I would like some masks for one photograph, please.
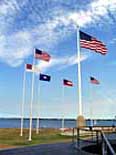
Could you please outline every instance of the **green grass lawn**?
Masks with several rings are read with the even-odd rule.
[[[60,142],[64,142],[71,141],[73,137],[65,136],[60,135],[61,131],[60,131],[57,129],[41,129],[39,134],[36,134],[35,130],[32,131],[32,141],[28,141],[28,137],[29,131],[28,129],[24,129],[24,134],[21,138],[20,133],[20,129],[0,129],[0,145],[2,148],[2,145],[6,145],[7,147],[11,147],[28,146],[39,144],[53,143]]]

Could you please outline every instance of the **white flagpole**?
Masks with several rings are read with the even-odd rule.
[[[23,93],[22,98],[21,111],[21,127],[20,136],[23,136],[23,130],[24,116],[24,111],[25,97],[25,92],[26,78],[26,72],[24,68],[23,81]]]
[[[31,89],[31,95],[30,108],[30,118],[29,131],[29,141],[33,140],[32,139],[32,115],[33,103],[34,89],[34,77],[35,73],[33,70],[32,74],[32,78]],[[35,58],[33,58],[33,65],[32,68],[35,64]],[[34,53],[35,53],[35,52],[34,51]]]
[[[93,111],[92,103],[92,99],[90,99],[90,126],[92,127],[93,126],[93,122],[92,117],[93,114],[92,109]],[[90,85],[90,96],[92,96],[91,89],[92,91],[91,86],[91,82]]]
[[[82,90],[81,77],[81,58],[80,60],[81,56],[80,43],[80,35],[79,26],[77,26],[77,49],[78,63],[78,83],[79,89],[78,87],[79,101],[79,107],[78,105],[79,110],[78,113],[79,111],[79,115],[82,115]]]
[[[63,84],[62,93],[62,104],[64,107],[64,86]],[[64,111],[62,114],[62,130],[64,130]],[[63,107],[63,109],[64,109],[64,108]]]
[[[40,113],[38,112],[38,113],[36,125],[36,134],[39,134],[40,124],[40,120],[39,116],[40,118]],[[39,105],[40,101],[40,83],[38,81],[38,107],[40,107],[40,103]],[[38,111],[39,111],[40,108],[38,108]]]

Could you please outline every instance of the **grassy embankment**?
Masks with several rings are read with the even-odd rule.
[[[65,136],[60,135],[61,130],[60,132],[58,129],[41,129],[40,133],[37,135],[34,129],[32,132],[32,141],[28,141],[28,133],[29,133],[28,129],[24,129],[24,133],[23,137],[20,137],[20,129],[0,129],[0,147],[3,148],[15,147],[24,146],[29,146],[39,144],[53,143],[60,142],[64,142],[71,141],[73,137]]]

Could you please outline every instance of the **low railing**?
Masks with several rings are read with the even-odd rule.
[[[97,146],[99,145],[101,146],[100,149],[101,149],[100,151],[102,155],[116,155],[116,154],[109,141],[102,130],[97,130],[90,128],[73,128],[73,136],[72,141],[75,147],[79,149],[82,149],[84,145],[83,146],[84,142],[86,142],[90,145],[92,144],[93,146],[93,144]]]
[[[102,145],[102,155],[107,155],[109,153],[111,155],[116,155],[116,152],[115,154],[114,150],[111,145],[104,133],[105,132],[101,131],[101,135],[102,141],[101,139]]]

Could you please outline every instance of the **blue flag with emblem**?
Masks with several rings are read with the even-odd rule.
[[[43,74],[40,74],[39,80],[46,81],[50,82],[49,81],[51,80],[51,76]]]

